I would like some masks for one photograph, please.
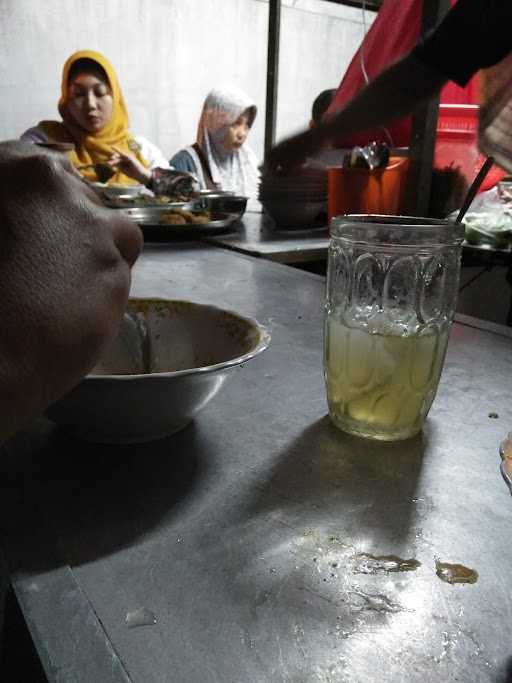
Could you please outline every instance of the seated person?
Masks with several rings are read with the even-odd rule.
[[[336,92],[336,89],[328,89],[321,92],[315,99],[312,106],[311,119],[309,125],[310,129],[318,126],[321,122],[324,115],[330,106]]]
[[[259,175],[257,158],[252,150],[244,143],[256,117],[257,109],[251,99],[238,88],[213,89],[206,97],[199,122],[196,142],[173,156],[170,163],[173,168],[195,174],[199,181],[202,189],[219,190],[228,190],[253,199],[257,199]]]
[[[114,69],[104,56],[96,52],[85,50],[72,54],[64,65],[62,78],[61,95],[58,106],[62,121],[41,121],[37,126],[26,131],[20,139],[30,142],[39,143],[74,143],[75,149],[67,154],[74,166],[79,168],[82,176],[91,181],[96,181],[100,179],[94,169],[86,166],[97,162],[110,165],[115,173],[107,180],[108,184],[132,185],[140,183],[150,187],[152,180],[152,172],[156,167],[168,169],[168,163],[156,146],[144,138],[130,133],[128,111]]]

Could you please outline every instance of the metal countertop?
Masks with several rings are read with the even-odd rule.
[[[264,214],[255,212],[246,212],[242,220],[236,227],[236,232],[225,235],[216,235],[205,239],[209,243],[246,254],[256,256],[283,263],[296,264],[326,259],[329,242],[328,228],[297,231],[283,230],[277,229],[272,219]],[[510,266],[512,262],[512,247],[497,249],[484,244],[480,245],[465,243],[463,251],[463,266],[478,266],[495,265]]]
[[[290,264],[326,259],[329,242],[328,228],[296,231],[290,230],[277,230],[272,219],[264,214],[256,212],[246,212],[237,227],[236,233],[209,237],[205,241],[215,245],[250,255]]]
[[[507,681],[512,655],[511,541],[512,500],[499,472],[498,444],[512,426],[512,345],[508,329],[495,326],[480,329],[473,319],[454,325],[439,391],[422,436],[397,444],[372,443],[342,434],[328,423],[322,373],[322,330],[324,279],[296,269],[206,246],[146,247],[134,270],[133,295],[187,298],[233,308],[268,325],[273,338],[269,350],[241,368],[193,424],[175,436],[150,444],[118,447],[85,444],[66,438],[42,420],[11,442],[0,468],[1,515],[15,590],[50,681],[253,683]],[[415,571],[365,573],[360,553],[398,556],[422,563]],[[473,585],[448,585],[435,576],[435,558],[477,569],[480,579]],[[156,624],[128,628],[126,614],[142,608],[155,615]]]

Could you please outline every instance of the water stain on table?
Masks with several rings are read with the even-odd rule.
[[[406,559],[401,558],[395,555],[386,555],[378,556],[367,553],[358,553],[355,557],[356,565],[355,563],[354,573],[371,574],[376,574],[380,572],[395,572],[414,571],[421,566],[420,562],[414,558]]]
[[[460,564],[454,564],[442,562],[436,559],[435,563],[436,565],[436,575],[442,580],[450,584],[461,583],[466,583],[473,584],[477,582],[478,578],[478,572],[475,570]]]

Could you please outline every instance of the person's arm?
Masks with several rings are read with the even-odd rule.
[[[146,168],[136,157],[121,150],[115,147],[112,147],[113,152],[107,162],[112,168],[116,168],[120,170],[126,175],[132,178],[140,183],[149,187],[152,181],[152,172],[150,168]]]
[[[431,68],[416,57],[413,52],[384,71],[372,81],[341,110],[317,126],[285,140],[271,150],[265,162],[265,167],[275,170],[280,167],[284,170],[301,164],[309,156],[337,138],[375,128],[400,118],[409,113],[422,103],[437,93],[447,80],[446,76]]]
[[[149,163],[147,168],[133,156],[125,153],[114,147],[114,152],[108,162],[112,167],[116,167],[129,176],[150,188],[153,180],[153,171],[157,168],[165,170],[169,170],[169,164],[161,152],[156,146],[141,136],[135,136],[135,140],[139,146],[142,157]]]
[[[130,283],[130,269],[141,248],[142,238],[139,228],[119,212],[107,209],[81,179],[65,156],[21,141],[0,143],[0,408],[0,443],[73,387],[95,364],[106,346],[115,338],[127,301]]]

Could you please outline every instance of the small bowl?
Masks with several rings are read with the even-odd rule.
[[[191,302],[160,299],[130,299],[128,309],[131,319],[139,321],[147,333],[148,343],[144,354],[150,371],[143,374],[136,348],[134,354],[123,336],[123,327],[117,340],[94,370],[66,395],[48,409],[47,416],[73,435],[87,441],[109,443],[132,443],[149,441],[175,433],[184,427],[211,401],[234,371],[266,349],[270,342],[270,336],[265,328],[252,319],[227,310]]]
[[[248,200],[248,197],[226,194],[211,194],[209,195],[202,195],[201,197],[194,201],[194,205],[203,210],[206,210],[217,213],[225,213],[236,214],[240,219],[245,212]]]
[[[276,228],[293,229],[297,230],[311,228],[315,228],[321,225],[327,225],[327,201],[322,201],[308,202],[294,201],[261,199],[261,202],[267,214],[272,218],[276,225]]]
[[[204,196],[225,196],[234,195],[236,194],[232,191],[224,190],[217,190],[219,189],[211,190],[207,189],[203,189],[199,191],[199,196],[203,197]]]
[[[128,185],[124,186],[120,185],[109,185],[104,183],[92,182],[90,184],[93,190],[102,197],[109,199],[128,198],[136,197],[142,193],[146,189],[144,185]]]

